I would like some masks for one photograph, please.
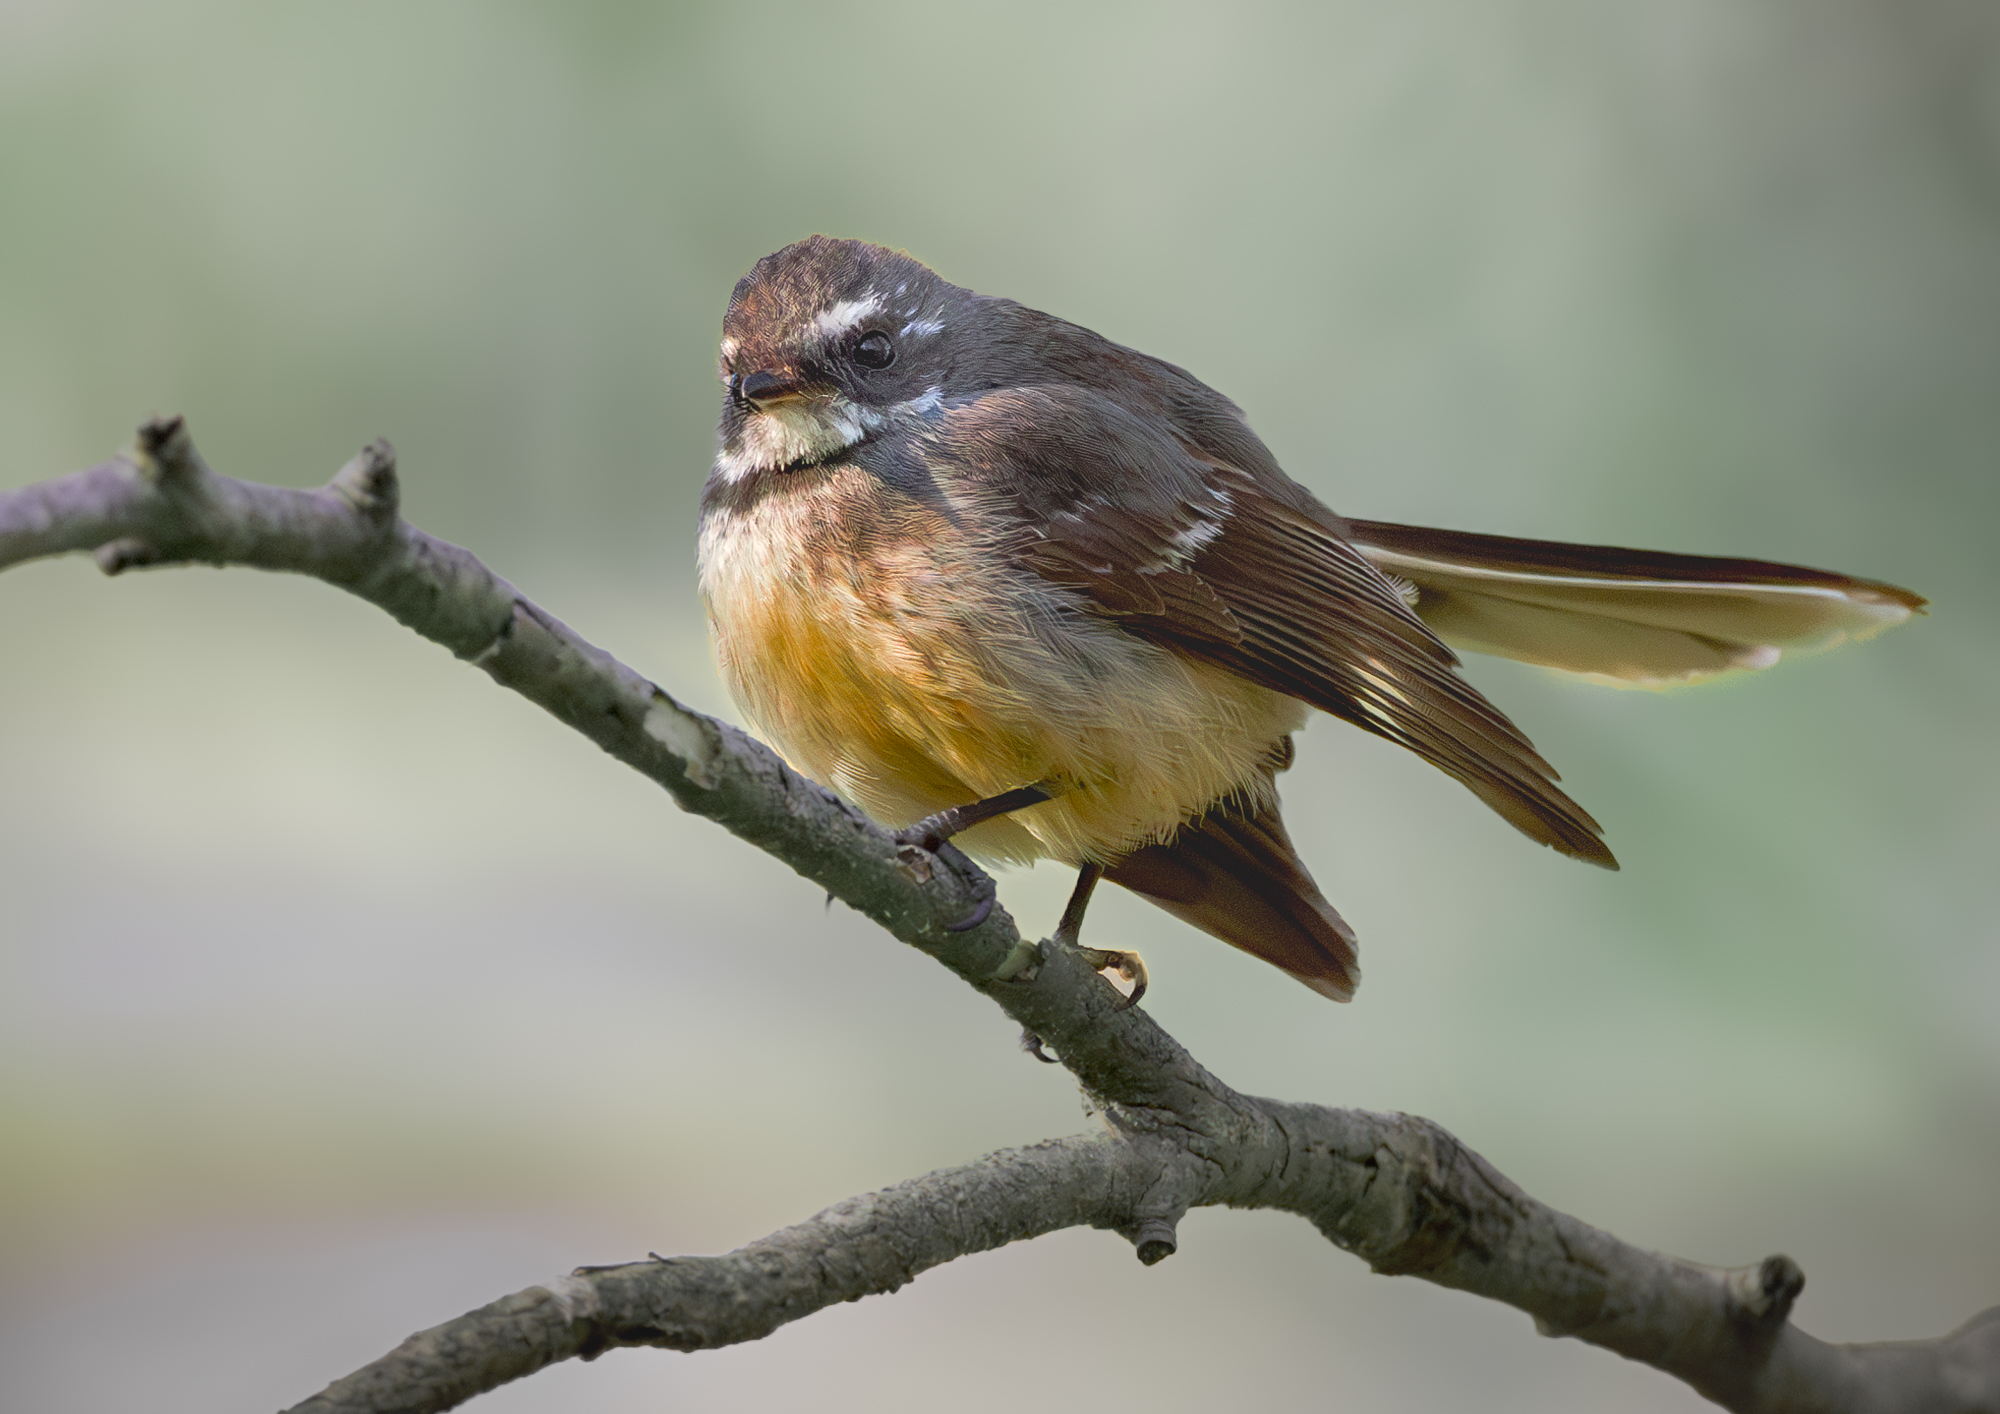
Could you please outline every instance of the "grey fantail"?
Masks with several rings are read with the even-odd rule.
[[[1461,675],[1449,644],[1628,683],[1674,682],[1774,662],[1782,651],[1865,637],[1922,609],[1921,597],[1891,585],[1797,566],[1523,540],[1344,519],[1288,477],[1233,403],[1183,370],[1041,312],[954,286],[905,254],[817,235],[760,260],[736,288],[724,320],[720,448],[703,496],[699,570],[721,668],[742,710],[796,768],[934,848],[947,835],[991,860],[1059,859],[1081,872],[1059,934],[1071,941],[1100,874],[1341,1001],[1357,983],[1354,936],[1301,864],[1280,818],[1274,777],[1292,761],[1292,736],[1315,707],[1403,746],[1454,777],[1523,833],[1566,854],[1615,869],[1596,822],[1566,795],[1534,746]]]

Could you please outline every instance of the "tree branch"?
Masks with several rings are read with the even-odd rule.
[[[1996,1414],[2000,1409],[2000,1306],[1938,1341],[1831,1346],[1796,1329],[1788,1314],[1805,1278],[1785,1256],[1735,1271],[1701,1267],[1643,1251],[1533,1200],[1438,1126],[1419,1118],[1253,1099],[1224,1086],[1139,1010],[1117,1011],[1118,996],[1076,953],[1026,943],[1003,908],[961,933],[951,927],[991,897],[992,881],[952,847],[935,856],[899,842],[737,730],[689,709],[528,601],[466,551],[429,537],[399,519],[393,452],[375,442],[320,490],[298,491],[241,482],[210,471],[176,418],[146,423],[133,450],[95,468],[0,496],[0,565],[88,549],[107,572],[196,561],[307,573],[359,595],[541,706],[700,813],[775,856],[951,969],[1059,1052],[1102,1122],[1102,1131],[1002,1153],[855,1199],[723,1257],[665,1259],[577,1271],[421,1333],[298,1407],[316,1411],[440,1410],[557,1361],[631,1344],[690,1350],[754,1339],[829,1304],[896,1289],[920,1272],[960,1256],[1075,1225],[1119,1231],[1149,1264],[1173,1253],[1178,1220],[1193,1205],[1275,1208],[1296,1213],[1379,1272],[1413,1275],[1522,1308],[1544,1334],[1575,1336],[1675,1375],[1723,1407],[1755,1414]]]

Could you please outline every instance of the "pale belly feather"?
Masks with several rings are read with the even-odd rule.
[[[1069,788],[1057,799],[968,830],[958,842],[974,855],[1009,860],[1113,861],[1141,845],[1165,839],[1184,821],[1233,792],[1269,792],[1268,763],[1279,740],[1304,723],[1304,704],[1132,636],[1067,602],[1060,592],[1026,572],[971,571],[968,547],[943,517],[900,503],[884,506],[865,472],[836,473],[813,489],[710,512],[702,534],[702,582],[721,670],[740,708],[790,763],[893,827],[1035,781],[1057,781]]]

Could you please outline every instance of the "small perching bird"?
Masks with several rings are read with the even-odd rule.
[[[1340,1001],[1357,983],[1354,936],[1300,862],[1280,818],[1274,777],[1292,761],[1292,737],[1313,706],[1404,746],[1459,780],[1523,833],[1566,854],[1615,869],[1596,822],[1566,795],[1534,746],[1460,674],[1450,644],[1627,683],[1682,682],[1873,634],[1923,609],[1923,598],[1889,584],[1787,565],[1513,539],[1342,519],[1284,473],[1234,404],[1184,371],[1041,312],[951,285],[914,259],[873,245],[814,236],[760,260],[736,288],[723,323],[721,445],[702,500],[701,579],[723,675],[749,719],[798,768],[929,847],[953,836],[975,857],[1074,864],[1080,879],[1057,935],[1073,944],[1093,884],[1102,875]]]

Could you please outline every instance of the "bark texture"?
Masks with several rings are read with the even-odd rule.
[[[320,490],[291,490],[223,478],[205,466],[178,418],[146,423],[131,451],[89,470],[0,495],[0,567],[62,552],[91,551],[106,572],[183,563],[234,564],[309,574],[361,596],[547,710],[701,814],[783,861],[965,979],[1061,1056],[1102,1121],[1097,1132],[1004,1152],[854,1199],[724,1256],[663,1258],[573,1272],[430,1329],[295,1407],[320,1412],[439,1411],[555,1362],[629,1345],[691,1350],[755,1339],[829,1304],[895,1290],[930,1266],[1074,1225],[1119,1231],[1149,1265],[1174,1252],[1178,1220],[1191,1206],[1220,1205],[1293,1211],[1379,1272],[1416,1276],[1524,1309],[1544,1334],[1581,1338],[1676,1376],[1722,1407],[1751,1414],[2000,1414],[2000,1306],[1939,1340],[1850,1346],[1819,1342],[1788,1321],[1804,1275],[1782,1255],[1741,1269],[1706,1268],[1642,1250],[1532,1199],[1440,1127],[1420,1118],[1249,1098],[1221,1083],[1138,1009],[1118,1010],[1119,995],[1077,953],[1023,941],[985,874],[948,845],[937,854],[903,845],[741,732],[687,708],[541,610],[469,554],[401,521],[392,451],[375,442]]]

